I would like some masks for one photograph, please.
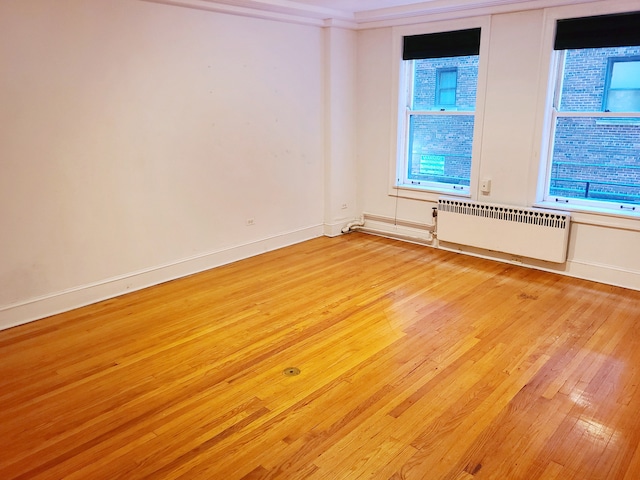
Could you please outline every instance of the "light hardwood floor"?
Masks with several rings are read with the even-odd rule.
[[[640,292],[632,291],[361,234],[321,238],[9,330],[0,332],[0,479],[267,479],[429,479],[468,480],[607,479],[636,480],[640,478]],[[286,367],[299,367],[300,376],[284,376]]]

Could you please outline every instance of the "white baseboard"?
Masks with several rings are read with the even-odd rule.
[[[348,224],[350,220],[343,221],[331,223],[324,223],[324,235],[330,237],[334,237],[338,236],[342,234],[342,229]]]
[[[638,272],[614,266],[583,262],[576,260],[567,261],[567,269],[565,273],[570,276],[635,290],[640,291],[640,272]]]
[[[599,264],[592,262],[587,262],[576,259],[569,259],[564,263],[560,264],[525,258],[520,258],[513,255],[479,249],[478,248],[440,242],[439,246],[435,244],[429,246],[445,250],[521,266],[560,274],[582,279],[640,291],[640,272],[627,269],[617,266]],[[375,229],[381,235],[405,241],[407,235],[426,235],[427,225],[421,225],[381,216],[369,215],[365,213],[365,224]]]
[[[318,225],[244,244],[203,254],[171,263],[135,272],[17,303],[0,307],[0,330],[26,323],[172,280],[298,243],[324,235],[329,236],[339,236],[344,225],[340,224]],[[514,261],[511,256],[460,246],[441,246],[441,249],[565,275],[640,291],[640,273],[614,266],[595,264],[577,260],[568,260],[565,264],[557,265],[525,259]],[[372,222],[378,230],[386,230],[391,238],[401,235],[420,233],[424,234],[424,230],[409,227],[391,226],[379,219]]]
[[[323,225],[317,225],[236,246],[206,253],[189,258],[112,278],[62,291],[10,305],[0,306],[0,330],[26,323],[145,288],[257,255],[318,237],[323,235]]]
[[[513,255],[487,251],[475,248],[446,243],[441,243],[438,248],[444,250],[520,266],[559,274],[581,279],[640,291],[640,272],[609,265],[604,265],[568,259],[565,263],[559,264],[532,259],[514,257]]]

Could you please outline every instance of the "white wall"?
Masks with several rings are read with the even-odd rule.
[[[311,22],[297,24],[131,0],[2,0],[0,8],[0,329],[324,234],[338,234],[342,225],[364,213],[405,221],[405,225],[430,223],[436,194],[419,200],[389,195],[396,134],[398,58],[393,28],[381,26],[356,32]],[[530,206],[536,198],[550,39],[550,17],[556,14],[584,15],[605,13],[612,8],[632,10],[635,0],[621,0],[493,15],[485,8],[475,13],[489,19],[486,87],[479,102],[483,125],[475,180],[490,176],[493,188],[486,201]],[[575,213],[566,265],[523,261],[530,266],[640,289],[640,220]],[[460,247],[464,251],[510,261],[509,257]],[[479,198],[478,185],[472,185],[473,198]],[[457,10],[453,17],[470,16]]]
[[[3,0],[0,4],[0,268],[0,328],[19,323],[322,234],[324,219],[324,141],[323,30],[317,27],[248,18],[130,0]],[[250,217],[256,225],[245,226]]]
[[[325,216],[325,234],[329,236],[339,235],[342,229],[356,214],[357,171],[355,161],[356,99],[356,32],[338,27],[328,27],[324,29],[325,51],[324,63],[325,67]]]
[[[554,16],[572,17],[633,10],[634,1],[621,0],[617,2],[602,2],[491,15],[487,39],[489,43],[487,62],[486,90],[480,92],[484,112],[476,121],[482,123],[478,181],[484,178],[492,179],[492,190],[489,196],[481,195],[477,184],[471,186],[472,198],[495,203],[530,206],[536,201],[536,188],[540,166],[546,90],[552,42]],[[370,215],[413,222],[431,223],[430,213],[437,195],[419,200],[392,195],[390,165],[395,163],[394,152],[397,110],[397,77],[399,54],[393,50],[398,44],[392,27],[359,31],[358,41],[358,121],[357,140],[359,188],[359,209]],[[524,260],[523,264],[640,290],[640,220],[574,212],[570,235],[569,256],[566,265]],[[508,256],[462,247],[461,251],[508,261],[513,260]],[[433,26],[424,23],[425,31]]]

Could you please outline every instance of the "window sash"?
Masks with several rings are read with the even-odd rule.
[[[621,122],[633,122],[637,127],[640,133],[640,112],[604,112],[600,111],[594,112],[569,112],[559,111],[555,108],[552,108],[551,130],[549,139],[550,143],[548,151],[546,168],[545,187],[543,201],[553,203],[560,205],[589,207],[611,211],[618,211],[622,213],[631,213],[640,212],[640,206],[637,202],[611,201],[589,198],[587,191],[585,198],[556,195],[551,194],[552,187],[554,158],[556,134],[556,130],[558,123],[558,119],[565,118],[598,118],[611,119],[612,124],[619,124],[614,120],[619,118]],[[595,180],[576,180],[576,183],[581,182],[585,183],[603,185],[607,182]],[[623,182],[619,182],[620,187],[624,187]],[[589,189],[588,185],[585,189]]]
[[[399,187],[421,187],[438,192],[464,194],[469,194],[471,186],[459,183],[432,180],[411,178],[410,169],[412,165],[412,155],[414,154],[412,147],[413,142],[411,125],[415,124],[410,120],[414,117],[436,118],[439,117],[471,117],[475,119],[475,111],[447,111],[415,110],[407,108],[405,112],[405,117],[404,121],[406,126],[402,173],[399,177]],[[432,177],[447,177],[454,178],[449,175],[444,174],[440,175],[432,175]],[[443,157],[455,157],[458,155],[452,154],[442,154]],[[428,173],[424,176],[429,176]],[[439,156],[435,154],[432,156]],[[470,184],[470,177],[468,181]]]
[[[617,211],[621,214],[632,214],[640,212],[640,200],[627,202],[628,201],[606,200],[589,198],[591,184],[604,185],[609,184],[601,178],[575,180],[576,183],[580,182],[585,183],[585,198],[556,195],[551,195],[552,187],[554,160],[556,149],[557,128],[560,118],[587,118],[601,119],[602,125],[636,125],[640,134],[640,111],[609,112],[600,110],[596,111],[565,111],[559,109],[563,89],[564,69],[564,51],[556,51],[555,56],[556,68],[554,68],[555,74],[555,90],[553,94],[553,103],[551,107],[551,124],[547,154],[545,182],[543,198],[544,202],[560,205],[583,207],[611,212]],[[614,182],[622,188],[637,187],[634,183],[626,186],[622,182]],[[607,87],[611,74],[610,67],[607,73]],[[606,87],[602,97],[606,99],[607,88]],[[575,179],[559,180],[571,182]],[[588,168],[588,165],[581,165],[582,168]],[[557,166],[562,162],[556,162]]]

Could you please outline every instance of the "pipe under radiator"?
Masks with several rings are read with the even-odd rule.
[[[369,228],[365,226],[356,226],[350,232],[359,231],[371,234],[389,238],[393,239],[402,240],[414,243],[429,245],[433,242],[434,238],[433,234],[430,233],[428,238],[414,236],[393,232],[384,231],[382,230]]]
[[[414,243],[429,245],[431,245],[435,237],[435,223],[430,225],[421,225],[422,228],[426,227],[429,234],[426,238],[420,236],[374,228],[366,225],[365,215],[362,215],[359,220],[349,223],[342,229],[342,233],[348,233],[357,231],[399,240],[402,240]],[[437,214],[437,207],[433,207],[433,216],[435,221]],[[396,221],[394,218],[394,226],[398,227]]]

